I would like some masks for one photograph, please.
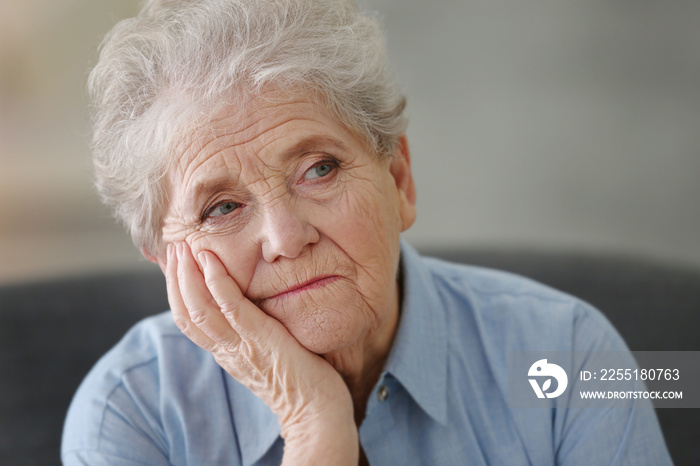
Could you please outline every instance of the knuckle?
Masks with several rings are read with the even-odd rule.
[[[237,317],[240,306],[242,299],[229,299],[220,303],[221,311],[225,316],[235,318]]]
[[[219,348],[219,354],[221,357],[225,356],[229,356],[232,354],[239,354],[240,346],[240,339],[232,340],[220,343]]]
[[[220,280],[218,277],[209,275],[210,274],[205,274],[205,277],[204,277],[207,287],[211,289],[214,288],[214,289],[218,287],[220,282]]]
[[[207,313],[200,312],[190,313],[190,319],[192,319],[192,324],[196,326],[197,327],[201,327],[206,325],[209,319],[208,318],[206,314]]]
[[[173,316],[173,318],[174,322],[177,327],[183,334],[188,335],[191,331],[191,325],[188,319],[178,316]]]

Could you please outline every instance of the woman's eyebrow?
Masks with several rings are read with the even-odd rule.
[[[196,210],[200,199],[210,197],[216,192],[225,188],[230,187],[235,183],[230,176],[224,175],[216,178],[203,180],[196,182],[192,190],[192,196],[187,196],[185,204],[187,211],[192,210]]]
[[[331,149],[347,152],[349,151],[348,146],[338,139],[333,137],[316,135],[313,135],[302,139],[292,146],[280,154],[280,159],[285,160],[302,155],[308,152]]]
[[[336,138],[325,136],[314,135],[302,139],[287,149],[281,152],[276,158],[278,162],[283,162],[310,152],[329,149],[348,152],[347,145]],[[204,197],[208,198],[216,192],[223,189],[238,186],[237,177],[233,177],[228,173],[212,179],[201,180],[196,182],[191,191],[193,196],[188,196],[190,202],[188,202],[190,209],[195,209],[199,200]]]

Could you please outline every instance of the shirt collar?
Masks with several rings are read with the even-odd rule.
[[[403,282],[403,297],[399,327],[386,366],[386,371],[397,379],[426,413],[441,424],[447,424],[447,347],[445,313],[432,276],[419,254],[403,240],[401,246]]]

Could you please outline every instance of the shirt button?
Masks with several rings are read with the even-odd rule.
[[[379,400],[379,401],[383,402],[387,399],[389,394],[389,390],[387,386],[383,385],[379,387],[377,395]]]

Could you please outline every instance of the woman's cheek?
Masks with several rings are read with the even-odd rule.
[[[196,259],[200,252],[205,250],[213,252],[217,256],[224,266],[229,274],[244,292],[250,284],[256,265],[258,256],[253,249],[254,245],[254,241],[246,238],[242,235],[235,235],[215,234],[204,232],[198,232],[198,234],[190,235],[187,240]]]

